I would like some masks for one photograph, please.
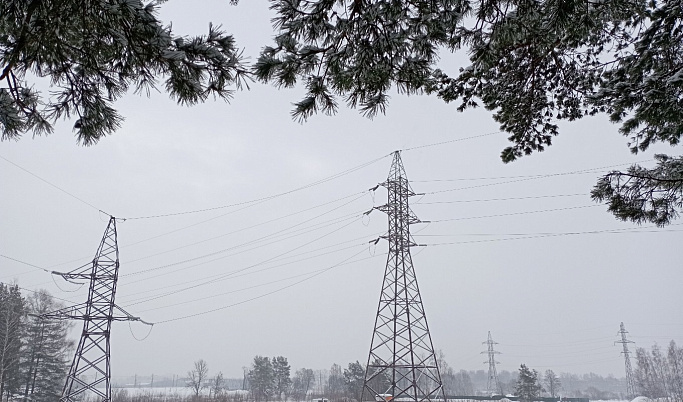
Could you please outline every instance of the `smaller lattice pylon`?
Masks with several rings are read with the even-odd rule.
[[[53,273],[72,283],[80,283],[89,282],[88,301],[38,316],[43,319],[80,320],[84,322],[80,339],[59,402],[79,402],[86,393],[97,402],[111,402],[110,341],[111,325],[112,321],[139,321],[149,325],[138,317],[134,317],[114,303],[119,265],[116,225],[115,217],[111,217],[97,252],[91,264],[87,264],[68,273],[54,272]]]
[[[497,392],[499,395],[503,395],[502,387],[498,378],[496,366],[499,362],[495,361],[495,355],[502,353],[494,350],[494,345],[498,344],[497,342],[493,341],[490,330],[489,332],[487,341],[481,343],[487,345],[487,351],[481,352],[481,354],[487,354],[489,359],[483,363],[488,365],[487,393],[491,395]]]
[[[620,326],[620,330],[616,335],[620,335],[621,339],[615,342],[615,344],[620,343],[623,347],[622,354],[624,355],[625,363],[625,368],[627,384],[627,397],[631,398],[635,397],[635,383],[633,375],[633,371],[631,366],[630,357],[630,352],[628,348],[628,343],[635,343],[626,338],[626,334],[629,332],[625,330],[624,322],[621,322]]]

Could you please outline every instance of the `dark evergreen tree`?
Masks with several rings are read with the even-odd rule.
[[[344,381],[346,389],[349,395],[353,398],[359,401],[361,400],[361,394],[363,389],[365,372],[365,368],[360,362],[356,361],[357,362],[349,363],[347,368],[343,372]]]
[[[251,369],[248,374],[248,379],[252,397],[256,401],[267,401],[273,395],[275,386],[275,375],[271,361],[268,357],[255,356]]]
[[[272,364],[274,380],[273,388],[275,395],[279,400],[283,397],[286,399],[291,387],[292,382],[290,376],[290,367],[286,358],[282,356],[272,357]]]
[[[122,118],[113,107],[113,103],[131,88],[136,92],[147,93],[159,84],[180,104],[189,105],[204,101],[210,96],[229,99],[233,90],[241,85],[243,77],[242,56],[232,37],[210,23],[208,35],[190,38],[174,36],[169,25],[164,26],[157,16],[157,8],[162,1],[144,1],[139,0],[86,2],[74,0],[56,1],[24,0],[8,0],[0,3],[0,139],[15,139],[27,131],[37,134],[51,133],[53,122],[61,118],[75,118],[73,128],[81,144],[90,145],[120,126]],[[49,93],[40,93],[32,83],[36,76],[45,77],[50,84]]]
[[[520,367],[515,390],[516,394],[521,402],[532,402],[539,398],[543,389],[540,384],[537,371],[529,369],[524,363]]]
[[[301,80],[308,92],[294,107],[293,117],[303,120],[318,112],[336,113],[340,99],[370,117],[385,111],[392,87],[405,94],[428,92],[448,102],[458,102],[459,111],[484,105],[512,142],[500,155],[505,163],[547,148],[559,131],[558,120],[573,120],[603,112],[618,124],[633,153],[643,151],[657,141],[677,146],[683,133],[683,29],[683,12],[679,0],[543,1],[517,0],[425,0],[405,1],[319,0],[305,1],[273,0],[275,34],[275,43],[264,48],[255,67],[257,78],[289,88]],[[610,210],[619,219],[667,224],[683,209],[683,175],[681,158],[659,158],[656,169],[634,168],[625,173],[614,172],[602,178],[592,193],[595,200],[608,202]],[[466,50],[470,62],[458,69],[440,63],[440,52]]]

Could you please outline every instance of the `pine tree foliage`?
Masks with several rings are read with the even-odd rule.
[[[557,119],[572,120],[600,112],[608,113],[615,122],[623,122],[622,132],[633,137],[633,148],[643,150],[656,140],[676,144],[681,133],[683,110],[680,100],[683,78],[683,34],[680,23],[683,16],[679,1],[614,0],[610,1],[563,0],[442,0],[432,1],[379,0],[272,0],[272,8],[277,14],[275,44],[264,49],[254,69],[260,79],[288,88],[301,79],[309,89],[306,97],[296,104],[293,115],[303,120],[318,111],[333,113],[337,108],[337,97],[342,95],[348,104],[371,116],[384,110],[392,87],[409,94],[426,90],[449,102],[458,101],[461,110],[481,104],[492,112],[514,144],[503,152],[502,159],[507,162],[545,148],[558,133]],[[439,67],[439,53],[467,49],[470,64],[454,75]]]
[[[273,379],[273,389],[279,401],[283,396],[286,400],[292,384],[290,376],[290,366],[286,357],[282,356],[272,357]]]
[[[349,363],[347,368],[343,372],[343,376],[346,389],[347,393],[353,398],[359,401],[361,400],[361,396],[363,389],[365,373],[365,367],[358,361],[351,363]]]
[[[539,381],[538,371],[529,369],[526,365],[521,364],[515,390],[516,394],[521,402],[532,402],[538,399],[543,389]]]
[[[679,144],[683,128],[683,11],[678,0],[647,1],[643,0],[588,1],[584,0],[359,0],[270,0],[275,11],[275,44],[264,48],[255,66],[256,77],[282,87],[291,87],[301,80],[307,88],[306,96],[296,104],[291,114],[301,121],[318,112],[331,114],[337,111],[340,98],[369,117],[385,111],[392,87],[406,94],[425,92],[433,94],[447,102],[457,102],[460,111],[482,105],[491,112],[513,144],[502,151],[501,158],[506,163],[548,147],[559,132],[558,121],[578,119],[603,112],[620,125],[621,133],[630,138],[630,147],[634,153],[646,150],[653,143]],[[608,201],[610,210],[620,219],[664,225],[680,210],[681,185],[683,178],[677,170],[664,171],[667,182],[632,176],[630,182],[637,188],[650,188],[655,193],[663,193],[662,202],[643,202],[626,186],[619,185],[616,174],[606,175],[595,188],[594,199]],[[469,64],[453,72],[440,63],[439,54],[463,50],[469,54]]]
[[[683,157],[670,157],[662,154],[654,156],[657,163],[656,168],[649,169],[636,165],[632,166],[625,172],[613,171],[599,179],[591,194],[594,200],[607,202],[609,211],[622,220],[629,220],[637,223],[652,222],[660,226],[665,226],[679,216],[679,212],[683,207]]]
[[[242,85],[245,72],[242,65],[242,56],[233,39],[218,27],[210,25],[208,35],[192,37],[174,36],[170,26],[163,26],[156,16],[157,6],[164,1],[118,0],[10,0],[0,3],[0,139],[18,139],[23,133],[46,134],[52,132],[54,121],[64,118],[75,118],[74,130],[80,143],[86,145],[93,144],[119,127],[123,118],[113,107],[113,103],[130,89],[146,94],[163,80],[163,87],[179,104],[190,105],[206,100],[210,95],[228,100],[233,91]],[[45,92],[35,88],[47,79],[51,90]]]
[[[252,397],[255,401],[268,401],[269,397],[272,396],[275,390],[275,374],[273,366],[269,357],[255,356],[251,369],[248,374],[249,383]]]

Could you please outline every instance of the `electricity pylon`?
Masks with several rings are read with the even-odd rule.
[[[110,341],[111,325],[113,321],[139,321],[146,323],[139,318],[132,316],[114,303],[119,267],[119,259],[115,218],[111,217],[108,225],[92,263],[67,273],[52,272],[70,282],[89,281],[89,289],[87,302],[41,315],[41,319],[84,320],[83,330],[59,402],[79,402],[87,392],[95,402],[111,402]]]
[[[627,397],[631,398],[635,396],[635,383],[632,370],[630,359],[630,353],[628,347],[628,343],[634,343],[633,341],[627,340],[626,335],[629,332],[625,330],[624,324],[622,321],[620,325],[620,330],[617,335],[621,335],[621,341],[615,341],[615,344],[620,342],[623,346],[623,351],[621,352],[624,356],[625,360],[625,366],[627,385]]]
[[[398,398],[402,401],[421,401],[446,400],[436,358],[413,266],[410,248],[417,245],[410,236],[410,225],[421,222],[410,209],[408,203],[409,197],[416,195],[410,187],[400,157],[400,151],[395,151],[388,179],[380,185],[388,189],[388,204],[375,208],[388,214],[389,230],[387,235],[381,237],[389,241],[389,250],[367,365],[361,397],[361,401],[367,401],[366,397],[382,402]]]
[[[499,395],[503,394],[501,385],[498,378],[497,374],[496,365],[498,363],[495,359],[495,355],[501,353],[494,350],[494,345],[499,343],[493,341],[490,331],[488,333],[488,341],[481,343],[487,345],[487,351],[480,353],[484,354],[484,353],[488,354],[488,361],[483,363],[488,364],[489,368],[488,370],[487,389],[487,393],[490,395],[497,391]]]

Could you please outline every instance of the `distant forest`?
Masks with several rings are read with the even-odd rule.
[[[138,375],[112,378],[113,392],[112,402],[140,402],[163,401],[168,402],[201,401],[233,402],[308,401],[322,399],[328,402],[353,402],[359,400],[363,387],[365,368],[359,361],[349,363],[345,368],[335,363],[328,369],[317,370],[302,368],[292,372],[287,358],[283,356],[270,357],[256,356],[241,378],[224,378],[221,372],[210,371],[209,362],[199,359],[185,374],[169,376],[157,375]],[[12,401],[53,402],[59,399],[74,351],[74,341],[67,338],[69,322],[39,319],[39,315],[64,307],[44,290],[23,295],[19,286],[0,283],[0,402]],[[499,371],[498,378],[502,394],[514,394],[527,401],[540,397],[580,397],[592,400],[628,400],[634,395],[626,395],[627,386],[625,378],[605,377],[592,373],[580,375],[564,373],[556,374],[552,369],[541,373],[522,364],[518,372]],[[635,352],[633,377],[636,395],[667,402],[683,402],[683,350],[672,341],[664,350],[656,345],[650,350],[638,347]],[[470,371],[452,369],[440,352],[437,357],[445,394],[449,396],[481,396],[487,394],[488,372],[484,370]],[[373,389],[388,389],[389,378],[375,377],[385,385]]]
[[[557,377],[561,386],[556,396],[588,398],[592,400],[626,400],[626,379],[612,376],[603,376],[593,373],[580,375],[561,372]],[[330,369],[298,369],[292,378],[291,393],[296,394],[297,388],[303,388],[308,400],[326,398],[331,402],[346,402],[355,399],[348,388],[337,386],[339,376],[334,374],[335,371],[339,372],[340,366],[336,364]],[[463,396],[486,395],[488,372],[484,370],[465,370],[455,371],[446,365],[441,374],[446,394],[450,396]],[[190,381],[187,375],[179,376],[138,375],[114,377],[114,388],[149,388],[169,388],[182,387]],[[223,378],[221,386],[224,391],[233,391],[237,390],[250,391],[249,371],[245,371],[244,378]],[[518,377],[518,372],[503,370],[498,373],[498,377],[505,394],[515,394]],[[352,382],[353,378],[349,368],[341,370],[341,384]],[[208,375],[207,386],[203,388],[203,394],[208,396],[212,375]],[[547,386],[543,385],[543,396],[550,396],[550,392],[546,390]],[[235,396],[229,400],[235,399],[239,401],[246,398]],[[307,380],[305,371],[311,371]],[[544,375],[538,380],[544,383]],[[348,366],[353,366],[359,363],[352,363]]]

